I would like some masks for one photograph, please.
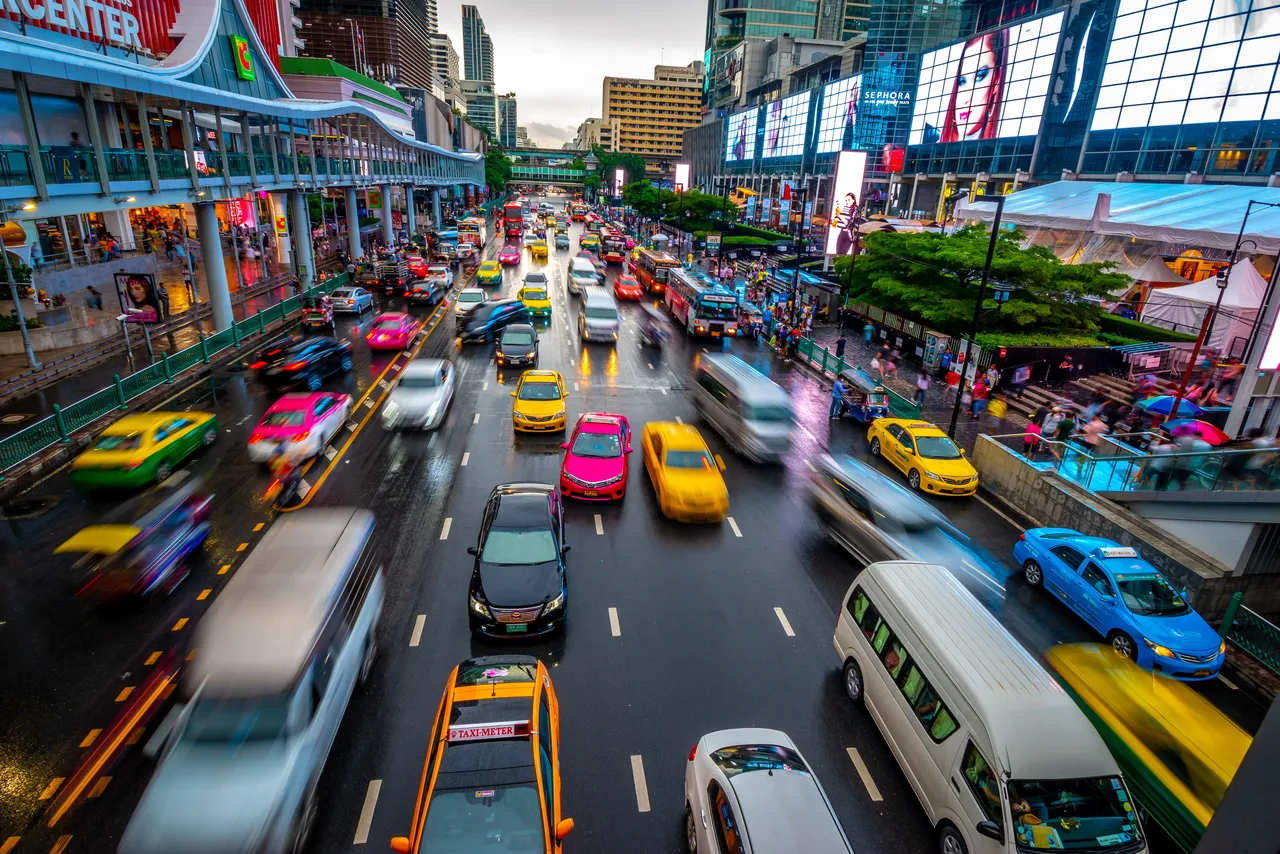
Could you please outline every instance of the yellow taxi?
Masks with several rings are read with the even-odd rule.
[[[549,229],[554,228],[556,223],[556,219],[554,213],[549,213],[544,216],[543,221],[545,226]]]
[[[545,665],[532,656],[506,655],[468,659],[451,672],[432,728],[409,835],[391,839],[391,849],[399,854],[418,854],[435,851],[536,851],[560,854],[563,840],[574,828],[573,819],[562,817],[558,702]]]
[[[87,489],[104,488],[131,488],[166,480],[177,465],[197,451],[212,444],[218,436],[218,420],[213,413],[190,411],[138,413],[121,418],[101,432],[87,449],[74,460],[71,466],[71,480],[78,487]]]
[[[965,453],[942,430],[932,423],[908,419],[880,418],[872,422],[867,433],[871,454],[881,456],[903,472],[913,488],[940,495],[973,495],[979,486],[978,473],[965,457]]]
[[[531,257],[534,259],[540,259],[544,261],[548,260],[548,245],[545,239],[538,239],[529,244],[530,246]]]
[[[547,370],[531,370],[523,373],[517,383],[516,390],[510,393],[515,399],[512,415],[513,428],[518,431],[541,432],[564,430],[566,425],[565,399],[568,395],[563,377],[559,372]]]
[[[481,263],[478,268],[476,274],[476,280],[483,284],[501,284],[503,277],[503,271],[500,262],[489,260]]]
[[[729,507],[727,488],[721,474],[722,466],[712,454],[699,432],[691,425],[673,422],[649,422],[642,432],[642,450],[645,466],[655,490],[662,514],[676,521],[695,522],[713,522],[723,520]]]
[[[594,249],[598,250],[600,246],[600,242],[597,235],[588,233],[584,233],[579,239],[579,245],[580,249]]]
[[[549,292],[545,284],[523,285],[518,292],[517,297],[527,309],[530,316],[538,316],[549,317],[552,312]]]

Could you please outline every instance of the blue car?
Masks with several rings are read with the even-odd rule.
[[[1206,680],[1217,675],[1225,658],[1225,643],[1158,570],[1140,558],[1136,550],[1102,538],[1091,537],[1070,529],[1038,528],[1026,530],[1012,550],[1029,586],[1042,586],[1092,626],[1116,650],[1144,667],[1184,681]]]

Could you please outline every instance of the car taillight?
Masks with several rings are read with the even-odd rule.
[[[264,436],[256,432],[251,435],[249,440],[249,444],[255,444],[263,440]]]
[[[688,761],[693,761],[696,755],[697,747],[696,743],[691,749],[688,757]]]
[[[268,366],[268,363],[264,361],[258,361],[250,365],[250,370],[260,370]]]
[[[1026,540],[1025,533],[1023,533],[1019,535],[1019,541],[1024,541]]]
[[[307,362],[303,361],[298,361],[294,362],[288,363],[283,366],[283,370],[295,371],[307,367]]]
[[[299,443],[304,441],[309,438],[309,431],[304,431],[291,437],[288,441],[295,443]]]

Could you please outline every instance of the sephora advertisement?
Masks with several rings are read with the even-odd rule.
[[[1060,39],[1064,13],[1060,12],[973,37],[925,54],[922,59],[908,144],[945,143],[969,140],[987,140],[1035,135],[1039,132]],[[1142,0],[1154,4],[1159,0]]]
[[[753,108],[728,117],[727,123],[725,162],[752,161],[755,156],[759,109]]]

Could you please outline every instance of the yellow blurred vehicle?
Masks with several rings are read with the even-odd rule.
[[[693,522],[717,522],[723,520],[729,507],[727,488],[723,479],[720,466],[698,431],[693,426],[674,422],[651,422],[645,425],[642,435],[642,449],[645,466],[655,490],[662,514],[676,521]]]
[[[479,266],[476,273],[476,280],[483,284],[501,284],[503,277],[503,271],[500,262],[491,260],[482,262]]]
[[[552,311],[549,292],[544,285],[524,285],[518,292],[517,296],[528,310],[531,316],[549,317]]]
[[[1065,644],[1050,648],[1045,655],[1061,681],[1097,729],[1116,760],[1137,803],[1186,853],[1194,851],[1253,739],[1187,683],[1146,670],[1105,644]]]
[[[462,662],[451,672],[432,727],[409,836],[392,838],[391,849],[399,854],[439,852],[519,851],[561,853],[563,840],[575,827],[572,818],[562,818],[558,700],[545,666],[533,656],[503,655],[475,658]]]
[[[218,435],[218,422],[214,413],[181,411],[177,412],[150,412],[125,416],[106,428],[83,453],[74,460],[71,467],[72,482],[78,487],[89,489],[98,488],[132,488],[167,479],[176,466],[200,449],[212,445]]]
[[[566,414],[565,399],[568,395],[563,377],[559,372],[547,370],[531,370],[523,373],[517,383],[516,390],[510,393],[515,399],[512,414],[513,428],[518,431],[541,432],[565,430]]]
[[[597,235],[589,233],[584,233],[579,239],[579,249],[589,249],[598,250],[600,246],[600,242]]]
[[[964,452],[940,429],[932,423],[909,419],[880,418],[872,421],[867,434],[871,453],[884,458],[905,474],[912,488],[940,495],[974,495],[979,485],[978,473],[966,458]]]
[[[545,261],[548,259],[548,245],[545,239],[540,239],[532,242],[530,245],[531,258],[538,259]]]

